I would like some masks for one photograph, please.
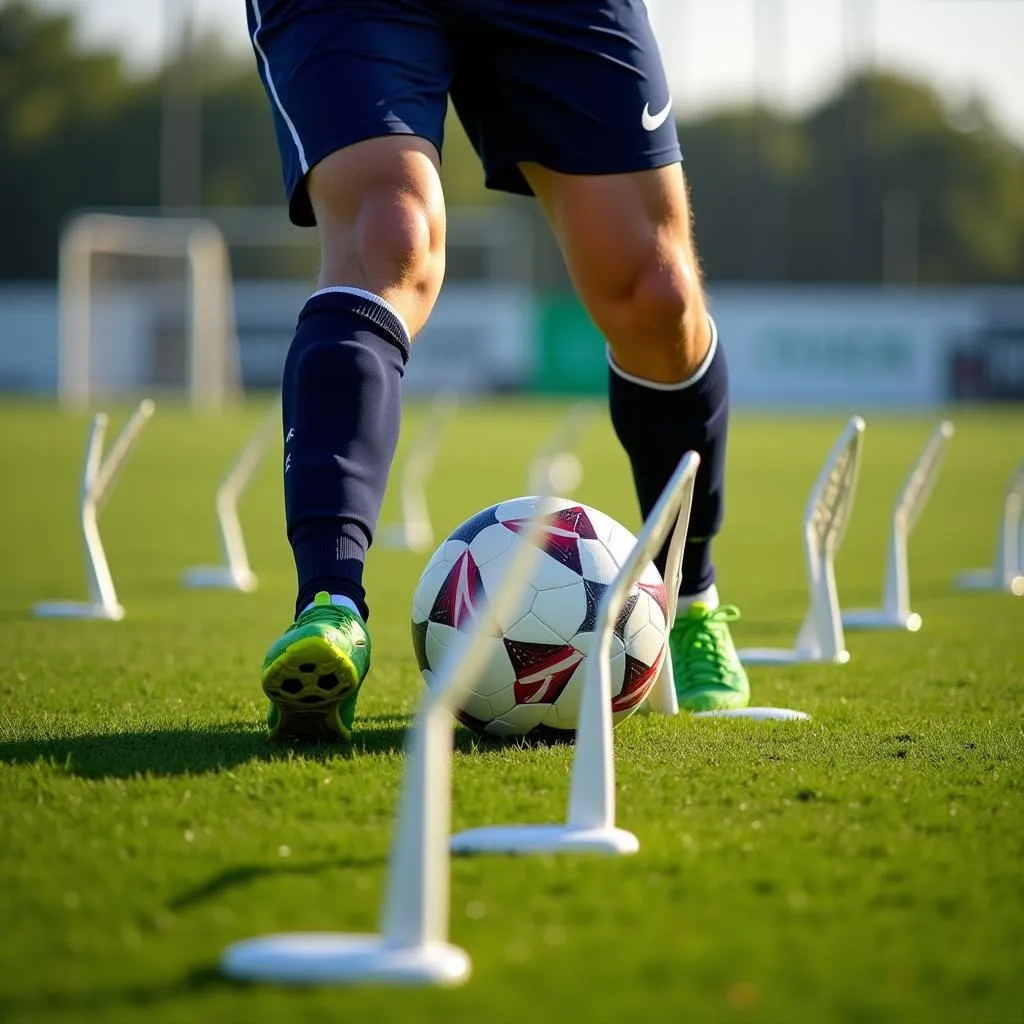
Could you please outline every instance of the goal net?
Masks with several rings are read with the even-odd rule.
[[[218,408],[239,395],[242,388],[230,265],[224,238],[216,225],[204,219],[144,217],[92,213],[80,215],[69,222],[61,235],[59,257],[60,346],[58,386],[61,405],[84,408],[96,397],[142,392],[185,392],[195,408]]]

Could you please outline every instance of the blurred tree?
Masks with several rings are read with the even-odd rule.
[[[0,247],[0,277],[50,277],[55,269],[57,229],[69,210],[82,205],[148,204],[154,201],[157,184],[157,99],[152,82],[130,83],[117,56],[106,53],[82,53],[76,47],[71,17],[40,13],[23,0],[0,5],[0,216],[5,244]]]
[[[680,125],[702,259],[709,279],[808,281],[915,279],[923,281],[1024,281],[1024,153],[997,133],[980,104],[950,112],[929,87],[887,73],[854,78],[806,116],[790,117],[758,108],[724,112]],[[58,228],[70,212],[82,207],[156,206],[159,200],[160,125],[163,70],[133,79],[115,54],[80,50],[69,16],[41,11],[26,0],[0,0],[0,216],[5,244],[0,247],[0,278],[41,278],[54,276]],[[239,58],[214,39],[200,39],[190,60],[201,85],[202,200],[215,205],[279,205],[283,200],[270,111],[251,57]],[[449,204],[501,202],[501,195],[485,190],[480,165],[457,119],[449,113],[442,175]],[[543,275],[551,284],[565,280],[554,272]]]
[[[886,275],[886,247],[894,245],[908,254],[916,266],[903,271],[921,282],[1019,282],[1024,279],[1024,152],[999,135],[980,104],[971,104],[966,116],[951,114],[928,86],[882,72],[853,79],[836,94],[801,118],[787,119],[762,111],[732,111],[680,126],[687,174],[691,184],[702,260],[709,278],[817,281],[881,281]]]
[[[698,249],[706,275],[711,278],[778,279],[788,276],[791,238],[804,227],[791,222],[791,183],[803,177],[812,158],[800,125],[765,110],[734,110],[680,125],[685,171],[690,185]]]
[[[255,62],[228,52],[218,40],[207,38],[200,42],[192,61],[201,75],[202,109],[203,201],[211,205],[282,205],[284,201],[279,157],[276,145],[271,111],[257,74]]]

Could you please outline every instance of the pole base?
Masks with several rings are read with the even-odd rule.
[[[1024,596],[1024,575],[1007,573],[1004,577],[990,569],[980,569],[962,573],[956,580],[956,588],[966,590],[1003,591],[1016,596]]]
[[[377,984],[395,986],[455,986],[467,980],[472,965],[464,950],[446,943],[432,943],[408,947],[392,947],[381,936],[331,933],[295,933],[268,936],[243,941],[226,948],[221,960],[221,968],[225,975],[236,980],[305,986]]]
[[[809,721],[811,716],[805,712],[793,709],[774,707],[749,707],[745,708],[708,710],[693,713],[692,717],[699,719],[744,719],[758,721]]]
[[[46,618],[81,619],[116,621],[123,620],[125,613],[124,607],[118,604],[108,605],[100,603],[77,602],[71,601],[50,601],[35,605],[32,610],[35,617]]]
[[[746,648],[738,651],[738,655],[742,663],[746,665],[771,665],[823,663],[844,664],[850,660],[850,655],[848,651],[841,651],[831,658],[794,649],[768,648]]]
[[[184,571],[181,581],[185,587],[193,589],[226,589],[250,592],[256,589],[258,581],[256,575],[248,569],[234,569],[228,566],[201,566]]]
[[[845,628],[871,630],[904,630],[912,632],[918,632],[922,625],[922,617],[915,612],[895,613],[880,609],[855,609],[842,613],[842,623]]]
[[[453,854],[497,853],[514,854],[549,853],[593,853],[614,856],[633,854],[639,850],[639,842],[633,833],[614,827],[590,828],[567,825],[512,825],[475,828],[452,836],[450,848]]]

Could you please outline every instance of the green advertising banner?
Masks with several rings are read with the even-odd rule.
[[[557,394],[604,394],[607,388],[607,365],[604,340],[577,299],[570,295],[550,295],[542,298],[538,305],[537,350],[535,354],[533,390],[540,393]]]

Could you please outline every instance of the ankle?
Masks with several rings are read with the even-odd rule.
[[[365,618],[359,607],[353,599],[344,595],[334,594],[330,594],[330,601],[332,605],[346,608],[356,614],[360,619],[364,620]],[[315,601],[310,601],[301,610],[300,614],[314,607]]]

